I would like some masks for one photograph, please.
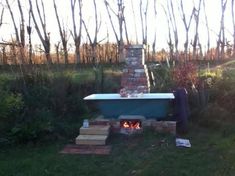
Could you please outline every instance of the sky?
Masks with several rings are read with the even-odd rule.
[[[156,24],[157,36],[157,51],[163,48],[167,48],[168,34],[167,20],[162,6],[166,7],[167,0],[156,0],[157,4],[157,19],[154,18],[154,11],[153,4],[154,0],[149,0],[149,5],[147,22],[148,26],[148,40],[150,44],[153,42],[155,26]],[[139,7],[139,0],[124,0],[125,6],[125,10],[124,10],[128,31],[129,37],[132,41],[136,41],[135,30],[137,30],[139,42],[141,42],[141,31]],[[206,13],[208,17],[211,39],[211,44],[215,46],[217,34],[219,30],[221,10],[220,4],[221,0],[205,0],[206,4]],[[103,0],[96,0],[101,27],[98,36],[98,40],[102,40],[107,41],[107,28],[109,33],[109,41],[115,42],[115,38],[113,34]],[[53,44],[60,40],[53,5],[53,0],[43,0],[45,5],[46,17],[48,30],[51,34],[51,40]],[[71,19],[70,0],[56,0],[58,8],[59,15],[62,20],[64,25],[69,28],[68,30],[72,29]],[[94,11],[93,0],[83,0],[83,12],[84,20],[92,36],[94,32]],[[6,7],[4,15],[3,25],[0,29],[0,41],[9,41],[14,35],[14,31],[9,12]],[[183,49],[183,44],[185,40],[185,31],[178,9],[177,2],[181,2],[178,0],[174,0],[176,17],[179,34],[179,47]],[[228,0],[227,10],[225,15],[226,37],[231,40],[232,25],[230,1]],[[206,47],[207,35],[203,9],[201,9],[201,22],[199,27],[200,39],[203,47]],[[198,0],[183,0],[184,6],[188,19],[194,4],[198,5]],[[9,1],[14,12],[17,24],[20,20],[16,0],[9,0]],[[26,21],[26,26],[28,21],[28,8],[27,4],[28,0],[21,0]],[[35,29],[33,28],[32,34],[33,38],[33,43],[40,43]],[[193,37],[195,26],[193,20],[192,22],[190,32],[190,41]],[[113,9],[117,8],[116,1],[118,0],[108,0],[113,8]],[[84,30],[83,29],[83,42],[88,41]],[[133,1],[135,12],[135,16],[133,13],[131,1]],[[117,20],[113,15],[113,19],[117,28]],[[4,6],[6,0],[0,0],[0,1]],[[142,0],[144,7],[147,0]],[[71,36],[69,42],[73,43]],[[135,21],[137,28],[135,29],[135,25]]]

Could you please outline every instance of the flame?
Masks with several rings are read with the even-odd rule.
[[[127,121],[126,120],[123,124],[124,129],[125,128],[129,128],[130,127]]]
[[[141,123],[138,121],[123,121],[125,122],[121,123],[121,127],[125,128],[136,129],[141,129]]]
[[[133,128],[138,129],[140,129],[140,123],[138,122],[134,124],[133,127]]]

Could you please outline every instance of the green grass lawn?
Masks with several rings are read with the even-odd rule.
[[[150,130],[146,130],[141,134],[129,137],[120,135],[112,135],[107,143],[112,146],[112,150],[111,154],[107,156],[87,155],[72,155],[59,153],[64,147],[67,144],[74,140],[76,136],[71,139],[61,140],[46,142],[39,142],[35,144],[4,146],[0,146],[0,176],[48,176],[46,175],[56,176],[126,176],[132,175],[157,176],[235,176],[235,131],[234,110],[231,106],[234,105],[232,96],[234,96],[234,69],[226,71],[225,79],[218,83],[211,93],[211,97],[216,96],[219,100],[210,99],[209,106],[191,118],[191,123],[189,126],[189,132],[181,137],[189,139],[192,145],[192,148],[179,148],[175,147],[175,137],[168,134],[159,134]],[[82,82],[91,81],[95,79],[94,73],[89,69],[79,73],[70,72],[66,73],[75,82]],[[104,85],[104,90],[110,90],[118,84],[119,71],[105,70],[104,81],[111,85]],[[62,128],[70,131],[74,128],[68,122],[68,127]],[[72,125],[78,126],[77,121]],[[61,85],[60,80],[57,85]]]
[[[147,130],[142,134],[130,137],[117,135],[110,136],[109,144],[113,146],[111,154],[107,156],[87,155],[81,155],[59,154],[59,151],[68,143],[54,142],[53,141],[49,144],[39,145],[28,145],[0,148],[0,175],[6,176],[10,175],[15,176],[35,176],[54,175],[58,176],[62,175],[69,176],[98,175],[103,176],[136,175],[159,176],[157,175],[174,176],[182,176],[186,175],[191,176],[210,176],[223,176],[235,175],[235,132],[234,125],[225,128],[213,129],[207,129],[195,126],[190,126],[190,130],[188,134],[182,137],[189,138],[192,145],[192,148],[179,148],[175,147],[175,137],[167,134],[159,134],[151,130]]]

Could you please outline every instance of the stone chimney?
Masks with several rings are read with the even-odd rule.
[[[150,85],[149,80],[147,67],[145,64],[145,58],[144,45],[130,45],[126,47],[126,53],[125,62],[126,64],[124,69],[123,70],[123,74],[121,80],[121,85],[123,89],[125,89],[127,95],[132,95],[144,93],[149,93],[150,91]]]

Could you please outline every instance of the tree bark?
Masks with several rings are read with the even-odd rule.
[[[156,52],[156,43],[157,33],[157,13],[156,0],[154,2],[154,19],[155,21],[156,20],[155,22],[154,20],[154,34],[154,38],[152,46],[152,52],[153,58],[155,58]]]
[[[207,31],[207,52],[205,53],[209,54],[209,58],[211,59],[210,44],[210,36],[209,27],[208,20],[206,12],[205,4],[205,0],[203,0],[203,8],[205,16],[206,27]]]
[[[173,30],[174,38],[174,46],[175,48],[173,60],[179,61],[179,57],[178,44],[179,40],[178,39],[178,30],[177,28],[175,15],[174,8],[172,1],[173,0],[170,0],[170,5],[168,0],[167,2],[167,6],[169,15],[169,20]]]
[[[185,36],[184,51],[184,61],[185,63],[188,59],[188,54],[189,38],[189,31],[192,19],[193,16],[195,11],[195,7],[193,7],[188,23],[187,21],[185,13],[183,4],[182,0],[181,0],[180,5],[181,17],[184,25],[185,31]]]
[[[104,4],[105,4],[111,26],[115,36],[118,46],[118,48],[119,60],[122,61],[124,60],[124,49],[123,32],[124,15],[124,5],[123,0],[118,0],[118,12],[116,13],[110,6],[110,5],[107,0],[104,0]],[[118,25],[119,33],[119,38],[117,32],[114,26],[113,20],[111,16],[110,11],[112,11],[117,18],[119,26]]]
[[[139,8],[140,12],[141,27],[142,33],[142,44],[147,45],[147,28],[148,30],[147,20],[148,4],[148,0],[146,1],[146,5],[144,11],[145,12],[143,12],[142,8],[143,10],[143,5],[142,0],[140,0]],[[143,16],[144,13],[144,17]]]
[[[44,53],[46,57],[46,60],[48,64],[52,64],[52,62],[50,52],[50,34],[51,33],[47,32],[46,24],[46,21],[44,5],[42,0],[41,1],[42,12],[41,11],[39,8],[38,0],[36,0],[37,13],[38,13],[40,25],[41,25],[42,31],[39,29],[39,25],[36,18],[34,14],[33,6],[31,0],[29,0],[30,9],[31,15],[33,19],[35,26],[35,28],[40,39],[43,45],[44,49]],[[42,14],[40,13],[44,13]]]
[[[77,0],[70,0],[72,16],[73,32],[71,32],[72,34],[75,45],[75,55],[77,63],[80,63],[81,61],[81,56],[80,49],[81,43],[82,25],[83,18],[82,13],[82,0],[78,0],[79,16],[79,28],[77,32],[77,27],[75,15],[75,8]]]
[[[220,27],[218,37],[216,51],[216,56],[218,60],[223,60],[225,56],[225,51],[224,53],[225,45],[225,32],[224,19],[225,9],[226,11],[227,0],[221,0],[221,12]]]
[[[4,8],[2,8],[0,19],[0,29],[3,23],[3,18],[4,12]]]
[[[233,30],[233,52],[232,56],[235,57],[235,17],[234,12],[235,14],[234,9],[234,0],[232,0],[231,3],[232,18]]]
[[[172,41],[172,37],[170,23],[170,18],[164,6],[162,6],[163,9],[167,19],[168,31],[168,35],[169,41],[167,42],[169,47],[169,54],[170,60],[173,60],[174,58],[174,46]]]
[[[196,57],[196,54],[197,46],[199,46],[200,52],[201,54],[201,46],[199,42],[199,37],[198,30],[200,17],[199,19],[200,15],[201,5],[201,1],[203,0],[199,0],[198,8],[196,10],[196,7],[194,12],[195,26],[195,32],[194,39],[192,44],[193,48],[193,57],[192,55],[193,61]]]
[[[87,27],[84,21],[83,22],[84,27],[87,34],[87,38],[88,37],[91,48],[91,52],[92,62],[97,64],[98,63],[97,58],[97,47],[98,41],[97,41],[99,29],[100,29],[100,24],[102,24],[98,22],[98,18],[97,7],[96,2],[97,1],[93,0],[94,9],[95,13],[95,26],[94,37],[92,41],[91,36]]]
[[[18,30],[15,20],[11,7],[8,0],[6,0],[6,3],[10,13],[11,19],[13,23],[14,28],[16,37],[16,40],[19,44],[20,42],[19,34]]]

